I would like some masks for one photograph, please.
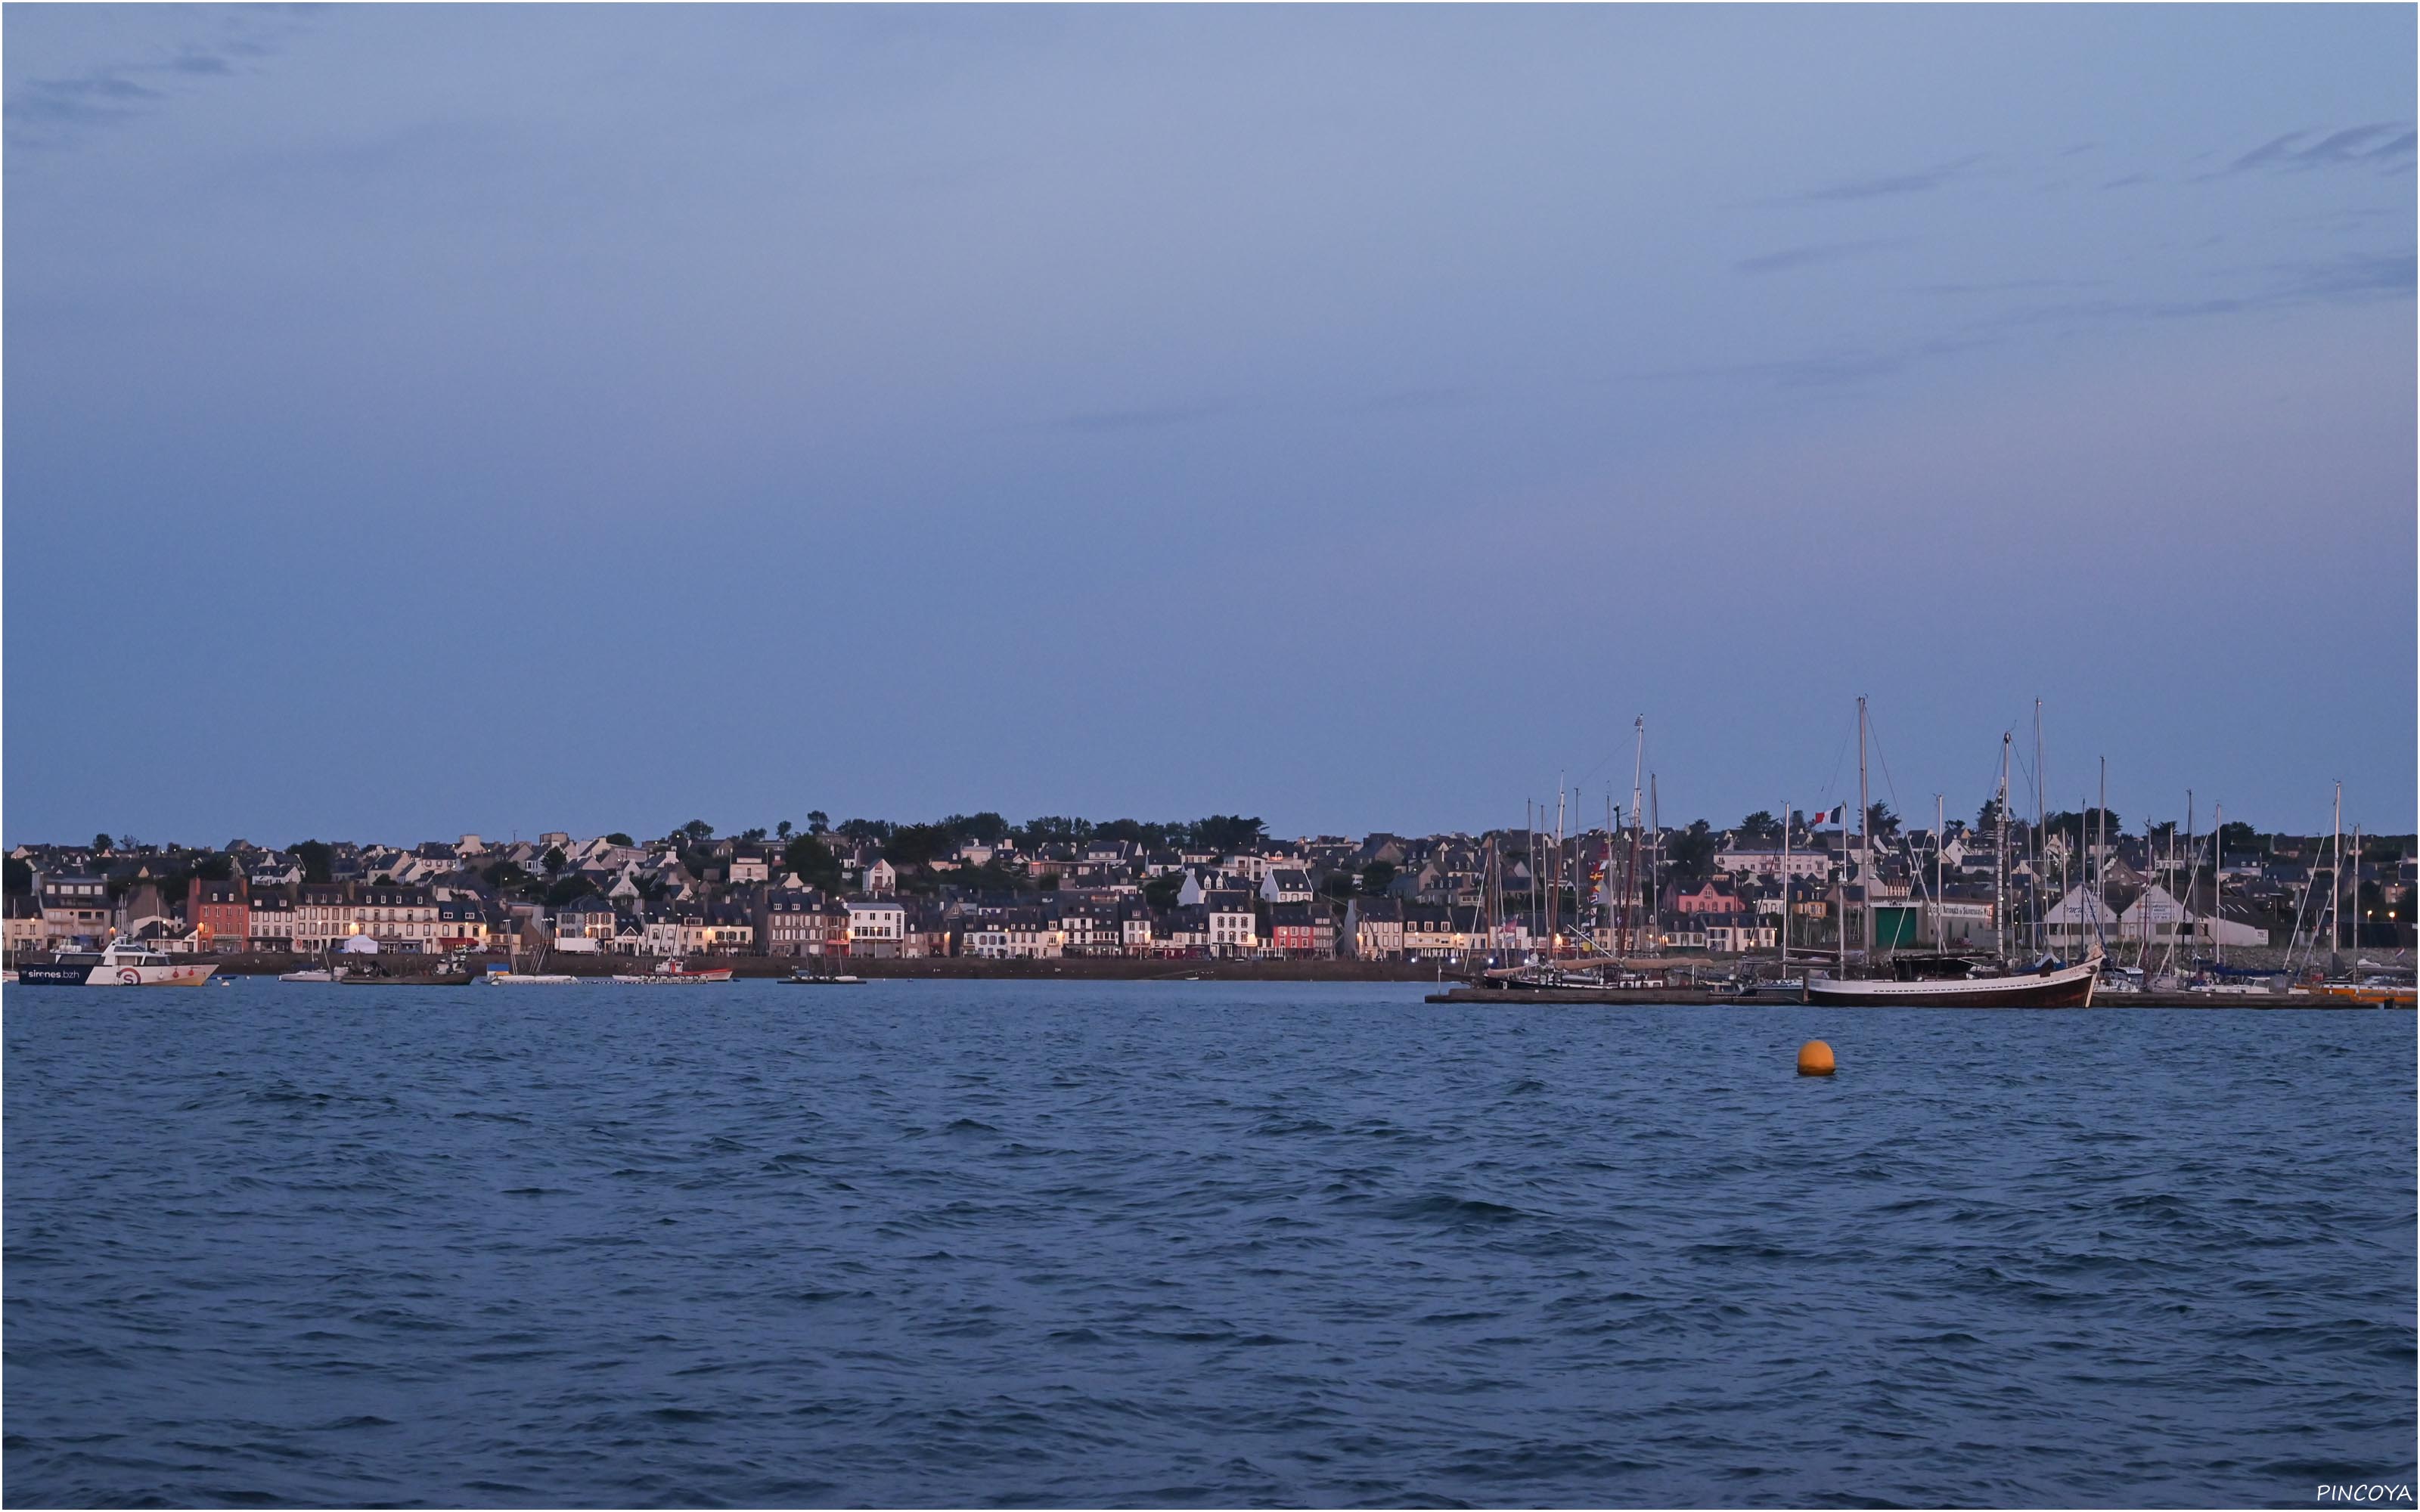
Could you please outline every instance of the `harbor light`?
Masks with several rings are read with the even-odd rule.
[[[1803,1076],[1831,1076],[1836,1071],[1835,1057],[1831,1047],[1824,1041],[1809,1041],[1799,1050],[1797,1060],[1797,1072]]]

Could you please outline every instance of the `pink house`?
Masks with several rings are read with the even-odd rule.
[[[1710,913],[1728,914],[1740,912],[1742,908],[1739,899],[1720,883],[1709,879],[1694,889],[1676,887],[1671,911],[1685,914]]]

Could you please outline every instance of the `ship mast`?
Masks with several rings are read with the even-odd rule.
[[[1647,900],[1644,906],[1650,933],[1658,929],[1663,850],[1660,823],[1660,802],[1657,798],[1655,774],[1649,774],[1648,805],[1649,853]],[[1658,937],[1658,949],[1662,946]]]
[[[1789,961],[1791,905],[1791,849],[1792,811],[1786,798],[1780,810],[1783,837],[1780,877],[1781,888],[1781,918],[1778,936],[1782,980],[1787,980]]]
[[[1860,813],[1858,875],[1862,906],[1861,944],[1867,960],[1870,963],[1875,949],[1875,936],[1871,869],[1871,821],[1868,782],[1866,740],[1867,733],[1867,699],[1861,695],[1857,699]]]
[[[2343,908],[2343,834],[2341,821],[2341,779],[2335,783],[2333,831],[2333,865],[2331,871],[2330,938],[2332,958],[2340,954],[2341,919]],[[2337,964],[2332,959],[2331,967]]]
[[[2003,765],[1995,806],[1994,876],[1994,920],[1998,952],[2005,960],[2009,946],[2009,932],[2006,912],[2007,883],[2009,874],[2007,809],[2009,782],[2009,765],[2012,732],[2004,732]]]
[[[1942,916],[1943,857],[1942,853],[1946,822],[1945,795],[1936,792],[1936,823],[1933,833],[1935,858],[1935,874],[1931,900],[1933,949],[1937,953],[1946,947]]]
[[[2106,759],[2104,754],[2100,760],[2100,788],[2099,808],[2095,817],[2094,831],[2096,837],[2095,855],[2087,857],[2087,875],[2092,874],[2091,863],[2097,860],[2099,880],[2090,896],[2093,906],[2096,942],[2107,949],[2103,938],[2106,933],[2100,918],[2100,911],[2105,904],[2105,874],[2107,860]]]
[[[2031,922],[2034,949],[2040,951],[2042,942],[2042,925],[2040,899],[2046,857],[2044,826],[2046,823],[2044,786],[2045,778],[2041,719],[2041,699],[2036,698],[2035,709],[2036,761],[2034,764],[2034,779],[2037,816],[2033,838],[2035,847],[2033,890],[2035,904]]]
[[[1642,791],[1644,722],[1643,714],[1635,718],[1635,745],[1633,799],[1630,809],[1630,840],[1624,866],[1621,922],[1618,942],[1621,951],[1625,957],[1635,952],[1636,943],[1632,916],[1637,894],[1638,829],[1643,812]]]

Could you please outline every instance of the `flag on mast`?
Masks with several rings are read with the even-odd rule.
[[[1840,822],[1844,811],[1844,805],[1837,805],[1827,812],[1820,810],[1807,817],[1807,827],[1812,828],[1830,824],[1837,824]]]

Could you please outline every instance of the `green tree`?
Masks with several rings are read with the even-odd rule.
[[[111,837],[105,832],[96,833],[92,844],[92,849],[97,853],[108,853],[112,847]]]
[[[898,868],[923,867],[954,853],[957,842],[953,831],[944,824],[915,824],[896,827],[884,846],[884,856]]]
[[[1886,842],[1897,835],[1900,826],[1900,820],[1885,802],[1876,801],[1869,806],[1867,811],[1866,826],[1869,834],[1876,839]]]
[[[1155,910],[1165,910],[1176,906],[1177,897],[1183,886],[1183,876],[1176,872],[1166,872],[1149,878],[1142,884],[1141,892],[1146,901]]]
[[[675,832],[677,836],[683,837],[695,843],[702,843],[712,839],[714,834],[713,826],[701,819],[693,819],[685,824]]]
[[[1674,877],[1701,882],[1710,873],[1715,847],[1715,840],[1706,821],[1701,819],[1693,822],[1686,829],[1675,831],[1665,843],[1664,856]]]
[[[766,839],[767,831],[763,826],[754,826],[742,831],[738,838],[742,842],[761,842]]]
[[[836,857],[814,834],[794,836],[784,849],[783,863],[786,872],[798,875],[803,884],[829,891],[838,890],[842,882],[841,867]]]
[[[963,842],[970,841],[985,845],[997,845],[1007,836],[1010,827],[1002,816],[995,811],[985,810],[970,815],[953,814],[939,822]]]
[[[2251,825],[2241,822],[2229,822],[2223,825],[2220,831],[2222,851],[2239,854],[2259,854],[2262,850],[2261,838]]]
[[[607,843],[617,846],[628,847],[633,846],[635,842],[628,834],[619,832],[609,833],[605,838]]]
[[[576,872],[554,880],[543,894],[543,901],[550,907],[558,907],[581,897],[596,893],[598,889],[591,879],[582,873]]]
[[[1987,837],[1994,834],[2002,815],[2003,806],[2000,798],[1996,794],[1984,803],[1978,810],[1975,827],[1977,833]]]
[[[782,841],[786,841],[790,835],[793,827],[792,822],[785,819],[778,823],[775,830],[776,838]]]
[[[1048,815],[1034,818],[1016,828],[1020,843],[1030,849],[1051,843],[1083,843],[1091,838],[1093,826],[1089,821],[1070,816]]]
[[[1264,823],[1257,817],[1216,814],[1195,821],[1191,827],[1191,842],[1204,850],[1216,851],[1223,855],[1248,852],[1257,848],[1264,840]]]
[[[1740,823],[1737,832],[1745,841],[1778,841],[1782,826],[1770,811],[1760,810],[1747,814]]]
[[[303,869],[304,882],[324,884],[330,881],[333,863],[333,847],[327,843],[312,840],[307,840],[292,847],[293,854]]]
[[[1364,891],[1373,895],[1383,895],[1388,891],[1396,875],[1397,868],[1393,863],[1376,859],[1364,867],[1360,874],[1361,885]]]
[[[33,870],[28,860],[12,857],[0,864],[0,876],[5,876],[5,881],[0,881],[0,889],[10,895],[27,895],[33,891]]]
[[[822,810],[813,810],[808,813],[808,825],[810,833],[818,835],[828,833],[830,826],[829,817]]]
[[[550,877],[561,873],[568,860],[560,847],[550,846],[541,858],[542,867]]]

